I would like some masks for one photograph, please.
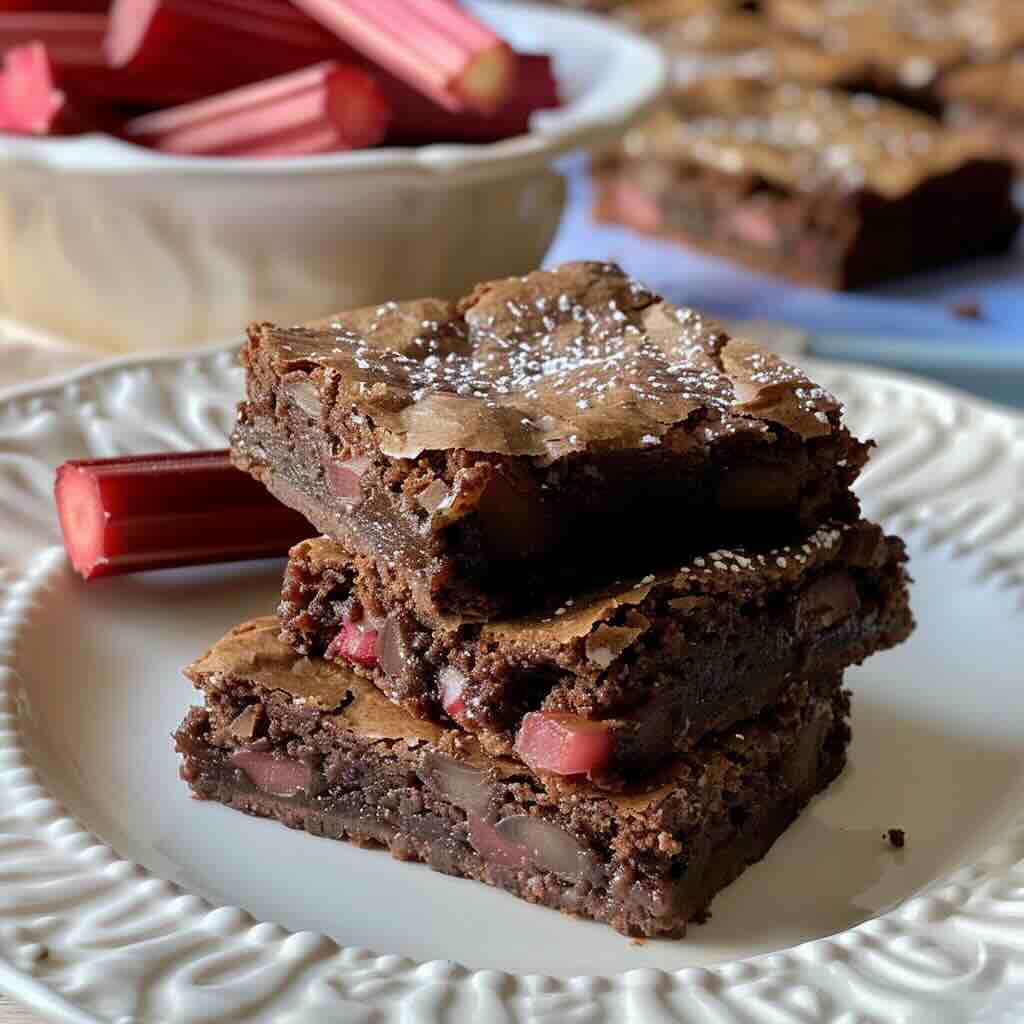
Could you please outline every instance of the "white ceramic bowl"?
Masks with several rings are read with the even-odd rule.
[[[552,54],[566,106],[536,115],[531,134],[495,144],[393,148],[266,161],[168,157],[99,135],[60,140],[0,137],[0,314],[107,352],[187,346],[236,333],[249,319],[299,320],[391,298],[462,294],[476,281],[524,272],[538,265],[549,245],[563,209],[566,189],[550,164],[561,152],[598,146],[645,112],[664,86],[664,62],[654,46],[610,23],[553,8],[477,0],[468,4],[519,49]]]

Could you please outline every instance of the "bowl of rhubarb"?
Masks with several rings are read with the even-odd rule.
[[[551,165],[563,153],[596,148],[622,132],[657,100],[665,82],[664,60],[653,45],[610,22],[559,8],[483,0],[202,0],[20,0],[5,0],[0,5],[0,239],[8,256],[0,285],[0,314],[106,352],[187,347],[231,336],[252,318],[294,322],[391,299],[465,294],[474,281],[523,273],[541,263],[565,205],[565,185]]]

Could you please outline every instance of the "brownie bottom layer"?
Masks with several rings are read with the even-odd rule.
[[[684,182],[657,192],[646,190],[628,166],[595,172],[595,220],[625,225],[639,231],[676,241],[757,270],[826,289],[855,289],[932,268],[1007,250],[1020,228],[1020,218],[1007,194],[1004,170],[994,163],[992,170],[961,171],[921,188],[913,204],[905,203],[903,209],[865,215],[845,230],[816,229],[810,207],[805,211],[799,199],[717,194],[713,188]],[[945,215],[950,203],[970,214],[951,219]]]
[[[352,767],[347,785],[332,786],[316,794],[279,795],[257,788],[224,747],[218,746],[207,710],[194,708],[177,734],[178,749],[185,755],[182,775],[197,796],[319,836],[388,849],[396,859],[420,862],[448,875],[484,882],[534,903],[611,925],[625,934],[652,937],[684,937],[687,923],[704,921],[713,896],[764,855],[814,795],[825,789],[843,769],[849,737],[847,695],[840,690],[829,699],[815,699],[803,710],[804,723],[795,734],[779,733],[780,756],[746,775],[743,789],[726,808],[707,809],[708,825],[699,833],[676,836],[662,832],[658,845],[661,855],[635,848],[625,856],[612,848],[627,841],[630,828],[623,817],[619,837],[602,850],[591,847],[581,855],[588,867],[560,873],[535,861],[508,860],[508,849],[496,832],[464,812],[453,799],[439,798],[422,771],[412,770],[406,753],[400,756],[404,766],[356,769],[377,774],[373,783],[352,785]],[[514,787],[522,811],[536,810],[528,782]],[[653,869],[666,849],[675,849],[669,870]],[[559,831],[553,822],[542,827]]]

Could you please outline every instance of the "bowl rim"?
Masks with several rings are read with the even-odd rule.
[[[465,0],[465,4],[502,28],[529,25],[551,43],[550,51],[556,58],[560,52],[616,48],[617,57],[595,85],[557,110],[539,111],[532,117],[530,133],[488,144],[434,144],[418,147],[392,147],[276,159],[177,156],[157,152],[105,134],[93,133],[61,139],[0,135],[0,162],[22,162],[58,172],[82,171],[110,175],[144,172],[273,178],[284,175],[336,173],[375,175],[388,171],[451,184],[451,179],[502,177],[549,164],[557,156],[576,149],[592,149],[620,134],[652,108],[668,86],[667,61],[659,46],[612,20],[551,6],[502,0]]]

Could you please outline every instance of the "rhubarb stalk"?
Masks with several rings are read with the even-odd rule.
[[[308,154],[364,147],[377,143],[384,137],[389,117],[389,105],[374,80],[360,68],[328,62],[190,104],[142,116],[127,123],[124,128],[125,137],[162,151],[181,154],[259,157]]]
[[[79,117],[68,103],[65,93],[56,86],[52,65],[42,43],[31,43],[8,50],[0,74],[0,132],[35,135],[59,134],[76,129],[80,123]]]
[[[388,141],[409,145],[443,142],[489,143],[529,132],[531,114],[539,110],[555,108],[560,105],[557,86],[549,56],[520,55],[517,86],[514,92],[496,112],[488,115],[472,112],[452,113],[390,75],[380,75],[379,82],[392,107],[392,123]]]
[[[54,63],[89,64],[103,64],[103,41],[107,28],[107,19],[104,14],[55,12],[51,11],[36,13],[9,13],[0,11],[0,52],[6,52],[14,47],[34,42],[45,44],[49,57]]]
[[[448,0],[294,0],[294,4],[372,61],[452,112],[468,109],[493,115],[512,92],[517,68],[516,54],[491,30]]]
[[[84,100],[88,103],[124,103],[164,105],[190,102],[227,87],[223,75],[217,71],[214,82],[203,71],[170,76],[146,67],[113,68],[108,63],[104,48],[110,22],[106,14],[73,12],[7,13],[0,10],[0,52],[8,52],[15,47],[38,42],[45,46],[55,86],[75,101]],[[301,63],[307,62],[304,51]]]
[[[346,50],[333,35],[289,3],[278,0],[115,0],[110,11],[110,27],[105,46],[110,65],[154,80],[191,82],[195,98],[212,95],[305,68],[328,59],[345,59]]]
[[[55,495],[65,546],[73,566],[86,579],[169,567],[281,556],[294,544],[315,532],[298,513],[282,505],[257,481],[232,466],[227,450],[178,454],[148,455],[64,463],[57,471]]]

